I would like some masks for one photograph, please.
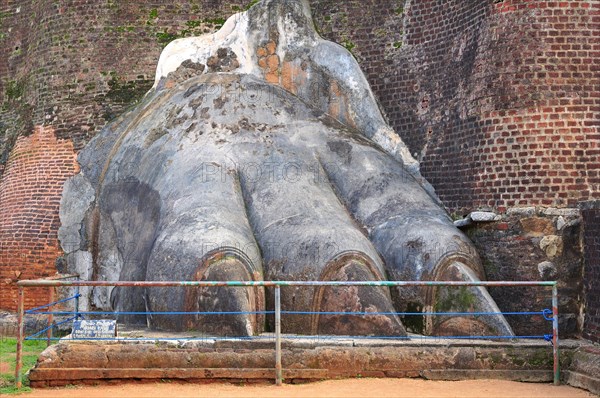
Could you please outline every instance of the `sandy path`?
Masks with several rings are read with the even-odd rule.
[[[396,397],[425,398],[434,397],[447,398],[451,397],[464,398],[478,397],[489,398],[499,397],[506,398],[520,398],[524,397],[539,398],[563,398],[594,397],[585,391],[566,386],[556,387],[550,384],[522,383],[493,380],[460,381],[456,382],[429,381],[418,379],[350,379],[348,380],[333,380],[300,385],[286,385],[279,387],[272,385],[249,385],[243,386],[228,384],[191,384],[169,383],[143,384],[127,384],[116,386],[82,387],[55,389],[37,389],[31,393],[23,396],[27,398],[50,397],[75,398],[84,397],[88,398],[103,397],[117,398],[158,397],[162,398],[173,397],[282,397]]]

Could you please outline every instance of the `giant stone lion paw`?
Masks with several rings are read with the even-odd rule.
[[[137,107],[106,127],[79,155],[82,172],[67,183],[62,201],[60,237],[71,269],[91,279],[110,280],[316,281],[453,280],[476,281],[485,277],[473,244],[453,224],[400,138],[386,123],[367,82],[354,58],[345,48],[321,38],[314,29],[306,1],[264,0],[244,13],[232,16],[218,33],[175,41],[165,48],[159,62],[155,86]],[[478,318],[427,316],[415,321],[393,312],[454,311],[500,311],[484,287],[436,289],[432,287],[282,287],[282,310],[311,313],[284,316],[283,331],[288,333],[405,336],[408,330],[431,334],[509,334],[513,333],[502,315],[485,315]],[[124,318],[128,322],[146,322],[152,327],[170,330],[199,330],[216,335],[251,335],[263,332],[270,322],[260,312],[273,309],[272,291],[259,287],[237,288],[213,287],[188,289],[96,288],[89,292],[87,306],[131,312],[239,312],[235,315],[131,315]],[[377,313],[369,316],[338,314],[351,311]]]

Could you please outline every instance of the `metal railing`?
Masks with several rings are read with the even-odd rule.
[[[87,314],[100,315],[111,314],[118,315],[123,313],[115,312],[80,312],[78,307],[79,295],[78,290],[74,296],[26,311],[24,307],[25,287],[48,287],[51,291],[57,287],[136,287],[274,287],[274,311],[259,311],[255,313],[275,315],[275,348],[276,358],[275,362],[276,384],[281,385],[283,380],[281,319],[281,314],[333,314],[328,312],[309,312],[281,311],[281,287],[294,286],[363,286],[386,287],[446,287],[450,286],[461,287],[477,286],[490,287],[552,287],[552,309],[538,312],[500,312],[488,313],[466,312],[457,313],[427,312],[412,313],[404,312],[384,313],[399,315],[474,315],[543,315],[545,319],[552,322],[552,335],[530,336],[444,336],[444,338],[491,339],[505,338],[512,339],[526,338],[531,339],[545,339],[551,341],[553,348],[553,378],[555,386],[560,384],[560,375],[558,323],[558,290],[556,281],[445,281],[116,281],[71,281],[55,279],[43,279],[39,280],[24,280],[17,282],[18,290],[18,329],[15,376],[17,389],[22,387],[22,361],[23,341],[47,332],[47,341],[51,341],[52,316],[57,314],[62,315],[71,314],[75,316],[61,322],[68,322]],[[45,314],[49,316],[48,328],[26,338],[24,334],[24,316],[26,312],[30,314]],[[76,300],[76,311],[39,311],[70,300]],[[128,312],[125,314],[223,314],[218,312],[213,313],[203,312]],[[335,314],[356,315],[372,315],[380,313],[347,312],[336,312]],[[227,312],[227,314],[242,314],[242,312]],[[50,298],[54,300],[52,292]]]

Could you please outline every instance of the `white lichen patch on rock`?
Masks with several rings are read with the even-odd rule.
[[[256,65],[252,61],[252,52],[248,43],[248,19],[246,13],[232,15],[218,32],[190,38],[184,38],[175,40],[165,47],[160,56],[156,71],[155,81],[153,89],[157,88],[161,79],[166,78],[180,67],[186,61],[206,65],[210,57],[215,55],[220,48],[230,48],[236,55],[240,65],[236,71],[240,73],[257,74],[252,68]]]

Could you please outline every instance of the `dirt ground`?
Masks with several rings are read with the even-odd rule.
[[[56,389],[37,389],[22,397],[27,398],[75,398],[84,397],[89,398],[104,397],[117,398],[158,397],[162,398],[173,397],[261,397],[359,397],[364,398],[371,397],[450,398],[448,397],[473,398],[478,397],[489,398],[499,397],[506,398],[563,398],[594,397],[586,391],[566,386],[556,387],[550,384],[522,383],[494,380],[484,380],[449,382],[429,381],[419,379],[350,379],[348,380],[334,380],[298,385],[286,385],[279,387],[272,385],[237,385],[220,383],[216,384],[193,384],[171,383],[141,384],[127,384],[115,386],[75,387]]]

